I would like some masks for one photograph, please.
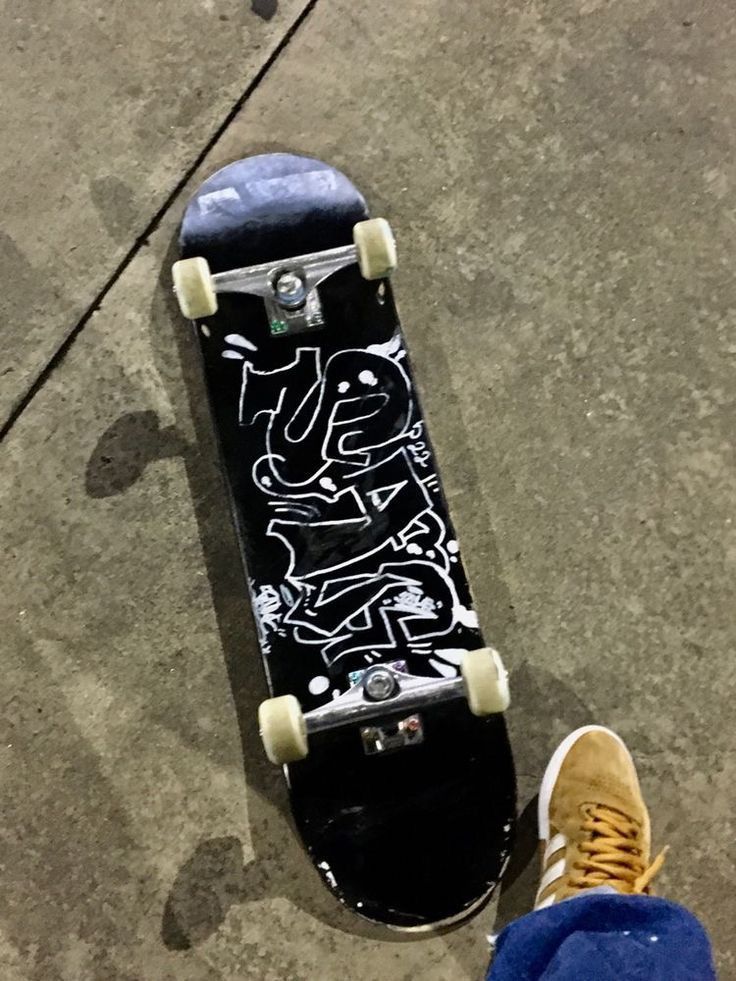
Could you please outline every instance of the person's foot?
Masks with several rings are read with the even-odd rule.
[[[634,763],[623,741],[612,731],[600,726],[586,726],[571,733],[560,745],[551,758],[541,784],[538,809],[540,839],[543,847],[542,874],[534,909],[540,909],[596,886],[609,886],[622,893],[634,894],[649,893],[651,881],[664,862],[664,852],[650,862],[650,820],[641,793]]]

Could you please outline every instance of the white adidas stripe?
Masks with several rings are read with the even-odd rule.
[[[542,909],[554,902],[554,892],[540,902],[540,897],[548,886],[564,875],[566,863],[564,855],[546,869],[541,877],[535,900],[535,909]],[[567,838],[560,832],[551,837],[545,849],[544,858],[545,864],[551,856],[562,849],[567,849]]]
[[[559,850],[567,847],[567,839],[563,834],[557,833],[550,839],[545,849],[544,856],[544,863],[546,864],[550,857]]]

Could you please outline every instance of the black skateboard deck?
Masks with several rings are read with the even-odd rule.
[[[236,292],[218,294],[218,312],[195,323],[270,695],[294,695],[307,714],[345,694],[367,669],[382,663],[425,678],[456,679],[462,654],[484,645],[417,394],[389,280],[365,280],[354,263],[331,274],[318,287],[323,326],[293,332],[268,313],[262,297]],[[476,717],[462,697],[417,710],[422,739],[411,745],[407,727],[392,749],[391,735],[406,712],[385,711],[386,729],[363,734],[363,722],[310,734],[308,756],[284,767],[295,823],[316,869],[342,903],[364,916],[396,928],[428,928],[466,917],[492,893],[507,862],[515,817],[515,775],[503,716]],[[266,154],[234,162],[205,181],[187,206],[180,234],[181,256],[206,258],[213,274],[349,246],[354,224],[368,217],[364,198],[343,174],[318,160],[286,154]]]

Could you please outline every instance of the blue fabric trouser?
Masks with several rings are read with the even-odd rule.
[[[595,893],[585,894],[528,914],[506,927],[498,937],[495,956],[487,976],[490,981],[635,981],[716,981],[710,944],[705,929],[693,914],[678,904],[656,897],[623,895],[596,889]]]

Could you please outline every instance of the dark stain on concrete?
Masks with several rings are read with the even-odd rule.
[[[276,13],[278,8],[278,0],[252,0],[251,4],[251,8],[254,13],[266,21],[270,21]]]
[[[3,285],[3,317],[5,321],[27,321],[41,316],[47,304],[58,300],[37,274],[31,262],[10,236],[0,230],[0,281]],[[9,369],[5,357],[2,363],[3,373]],[[5,351],[6,357],[12,348],[10,344]]]
[[[132,189],[120,179],[112,174],[90,181],[90,195],[104,227],[112,239],[126,245],[136,235],[138,214]]]

